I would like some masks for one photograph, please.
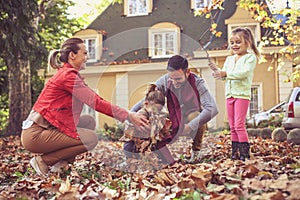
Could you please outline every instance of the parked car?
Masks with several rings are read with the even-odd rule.
[[[269,109],[270,110],[260,112],[255,114],[250,118],[247,121],[247,125],[250,126],[259,126],[263,124],[264,123],[270,123],[268,122],[272,120],[275,121],[280,121],[280,123],[282,119],[285,111],[286,105],[286,101],[284,101],[276,105]]]
[[[300,128],[300,87],[296,87],[292,89],[290,94],[288,98],[287,105],[287,109],[286,109],[282,124],[285,129],[287,129]]]

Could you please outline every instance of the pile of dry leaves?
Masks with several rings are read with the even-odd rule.
[[[204,155],[203,162],[198,164],[188,164],[183,161],[189,157],[189,147],[191,142],[189,138],[182,137],[176,142],[169,146],[173,155],[180,161],[170,166],[160,165],[154,153],[143,155],[140,160],[131,159],[126,162],[122,150],[122,142],[99,141],[98,145],[93,151],[79,156],[74,164],[60,173],[52,173],[46,178],[38,177],[28,163],[33,155],[22,148],[19,138],[5,138],[0,140],[1,157],[0,168],[0,199],[156,199],[212,199],[219,200],[250,199],[279,200],[286,199],[291,200],[300,198],[300,146],[291,145],[286,142],[277,143],[269,139],[255,138],[250,139],[252,156],[245,162],[228,160],[230,153],[230,136],[222,133],[212,134],[207,133],[202,151]]]

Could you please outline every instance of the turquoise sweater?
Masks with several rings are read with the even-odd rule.
[[[255,54],[253,53],[247,53],[236,61],[235,63],[235,59],[236,55],[228,56],[225,61],[222,71],[226,71],[227,77],[224,79],[226,80],[225,87],[225,94],[226,98],[231,98],[229,97],[245,99],[251,100],[251,86],[254,74],[254,69],[256,66],[257,62],[257,58]]]

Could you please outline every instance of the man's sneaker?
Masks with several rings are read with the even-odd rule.
[[[33,168],[36,172],[36,173],[45,177],[46,176],[47,176],[48,171],[48,167],[46,163],[42,160],[41,156],[35,156],[37,157],[33,157],[30,161],[30,163]]]
[[[68,166],[68,162],[64,160],[62,160],[58,162],[54,164],[54,165],[50,167],[50,172],[57,173],[61,173],[66,166]]]
[[[189,163],[193,164],[200,163],[202,159],[202,155],[201,151],[198,151],[192,150],[191,157],[188,162]]]

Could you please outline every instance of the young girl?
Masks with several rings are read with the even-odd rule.
[[[158,155],[163,163],[167,163],[169,164],[174,162],[173,158],[167,147],[164,145],[165,141],[171,138],[170,130],[171,124],[170,120],[167,118],[167,114],[164,112],[162,110],[165,104],[165,97],[162,92],[158,90],[156,84],[150,84],[148,91],[146,95],[144,105],[138,112],[140,114],[146,117],[149,121],[151,129],[149,133],[145,133],[138,130],[133,126],[129,124],[125,130],[124,135],[120,140],[126,142],[124,145],[124,152],[127,158],[131,157],[135,154],[143,153],[153,151],[157,151]]]
[[[251,86],[254,73],[254,69],[257,63],[257,59],[259,56],[259,52],[256,46],[252,31],[248,28],[244,28],[238,27],[232,31],[229,44],[233,55],[227,57],[222,70],[218,69],[214,63],[210,62],[209,65],[213,71],[213,77],[217,79],[222,79],[226,80],[225,87],[226,103],[232,143],[232,159],[236,159],[245,160],[246,158],[250,159],[249,149],[250,151],[250,145],[248,139],[248,134],[245,125],[246,116],[251,98]],[[239,158],[238,157],[238,151],[239,153]]]

